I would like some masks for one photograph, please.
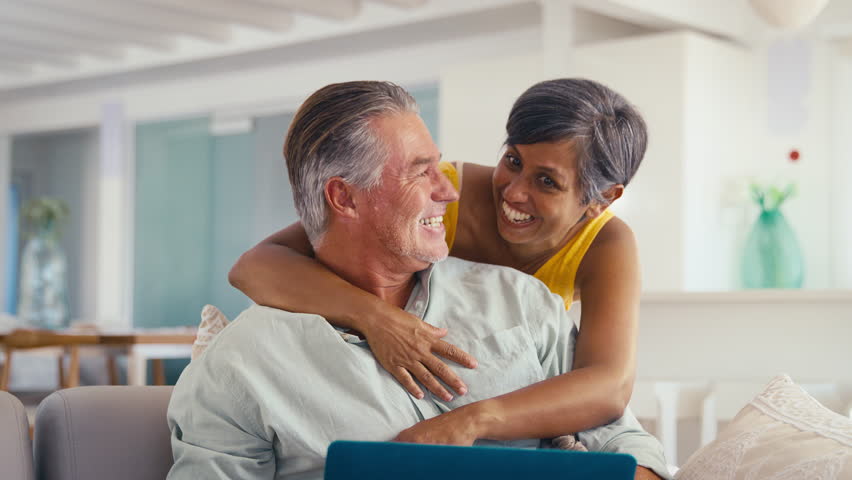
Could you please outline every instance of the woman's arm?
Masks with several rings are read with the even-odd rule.
[[[415,377],[431,392],[443,398],[451,398],[450,394],[436,379],[441,380],[461,395],[466,393],[466,387],[460,379],[437,355],[470,368],[476,367],[476,361],[468,354],[440,339],[447,334],[446,329],[438,329],[414,316],[343,280],[313,258],[313,252],[306,233],[299,222],[272,235],[242,255],[229,272],[229,282],[259,304],[281,309],[321,315],[334,325],[359,331],[370,341],[371,348],[378,361],[413,395],[422,397],[423,393],[414,380]]]
[[[582,294],[582,314],[580,331],[577,340],[572,371],[495,398],[473,403],[448,413],[444,422],[423,421],[400,434],[399,440],[410,442],[456,443],[461,439],[472,442],[478,438],[505,440],[532,438],[549,438],[585,430],[609,423],[622,416],[631,394],[635,369],[635,346],[637,333],[640,276],[635,238],[627,225],[615,217],[602,230],[584,258],[574,283]]]
[[[635,372],[635,356],[638,326],[638,313],[641,282],[637,247],[632,231],[619,218],[612,218],[601,231],[581,263],[575,282],[582,299],[581,323],[576,345],[572,371],[526,388],[483,402],[484,417],[493,421],[483,427],[486,439],[546,438],[583,430],[609,423],[622,416],[631,396]]]

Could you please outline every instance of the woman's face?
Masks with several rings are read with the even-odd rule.
[[[581,196],[577,171],[577,157],[571,140],[558,142],[508,146],[493,173],[492,186],[499,233],[504,240],[510,244],[521,245],[543,252],[561,246],[575,225],[581,220],[588,207],[581,205]]]

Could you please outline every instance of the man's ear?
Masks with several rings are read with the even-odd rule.
[[[603,203],[594,203],[589,205],[585,213],[586,218],[595,218],[597,217],[616,200],[623,195],[624,188],[624,184],[617,184],[612,186],[602,193],[605,200]]]
[[[332,177],[326,183],[324,189],[324,195],[330,210],[334,211],[337,215],[350,218],[355,217],[355,202],[353,194],[353,187],[340,177]]]

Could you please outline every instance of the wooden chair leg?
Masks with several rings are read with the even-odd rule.
[[[154,376],[153,381],[154,385],[165,385],[165,376],[164,363],[162,359],[152,359],[152,363],[153,373]]]
[[[12,348],[6,346],[5,351],[5,360],[2,371],[0,371],[0,391],[7,391],[9,383],[11,373],[12,359]]]
[[[58,369],[58,382],[59,388],[65,388],[66,382],[65,372],[64,365],[64,359],[67,349],[63,349],[63,352],[59,355],[57,363]]]
[[[79,375],[80,371],[79,356],[79,345],[74,344],[69,347],[70,351],[70,356],[69,369],[67,377],[67,388],[71,388],[79,386]]]
[[[110,385],[118,385],[119,374],[116,360],[115,356],[112,352],[108,352],[106,356],[106,366]]]

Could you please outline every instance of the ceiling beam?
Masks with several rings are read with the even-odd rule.
[[[218,21],[225,24],[238,23],[273,31],[285,31],[292,25],[292,17],[287,11],[271,6],[267,6],[235,0],[141,0],[142,2],[172,11],[195,17],[204,17]]]
[[[22,46],[9,44],[4,42],[0,46],[0,60],[15,60],[28,63],[38,63],[66,67],[70,67],[76,65],[76,60],[74,55],[50,53]]]
[[[51,10],[59,10],[85,17],[119,24],[149,32],[155,35],[159,33],[185,34],[217,42],[227,41],[230,33],[227,25],[201,18],[191,13],[167,9],[142,3],[124,1],[72,0],[23,0],[28,3],[37,5]]]
[[[0,49],[7,49],[21,52],[30,55],[34,58],[48,58],[57,59],[61,62],[64,59],[75,59],[83,54],[78,51],[58,50],[54,47],[47,47],[22,43],[18,41],[13,40],[11,41],[3,41],[0,45]]]
[[[91,39],[117,41],[118,43],[131,44],[135,43],[160,50],[173,48],[174,39],[159,36],[149,31],[126,25],[117,25],[113,22],[93,18],[82,15],[55,11],[42,5],[5,0],[0,0],[0,8],[5,22],[13,22],[19,25],[55,32],[76,34]]]
[[[425,5],[428,0],[371,0],[373,1],[390,5],[397,7],[409,8],[413,8]]]
[[[22,60],[8,59],[0,61],[0,67],[9,69],[10,70],[31,70],[32,61]]]
[[[295,12],[321,17],[334,20],[347,20],[355,18],[361,11],[361,0],[325,0],[321,1],[313,0],[248,0],[252,3],[258,4],[291,10]]]
[[[706,0],[574,0],[575,6],[609,17],[655,29],[692,29],[736,40],[744,40],[757,27],[755,17],[746,0],[728,1],[719,1],[709,8]]]
[[[24,64],[20,64],[12,62],[0,61],[0,74],[10,73],[11,74],[26,74],[31,72],[32,68],[28,65]]]
[[[58,52],[68,51],[73,52],[81,52],[93,56],[114,59],[120,58],[122,54],[120,47],[106,44],[102,41],[95,40],[77,35],[56,32],[33,28],[29,28],[0,20],[0,42],[12,42],[47,49]]]

